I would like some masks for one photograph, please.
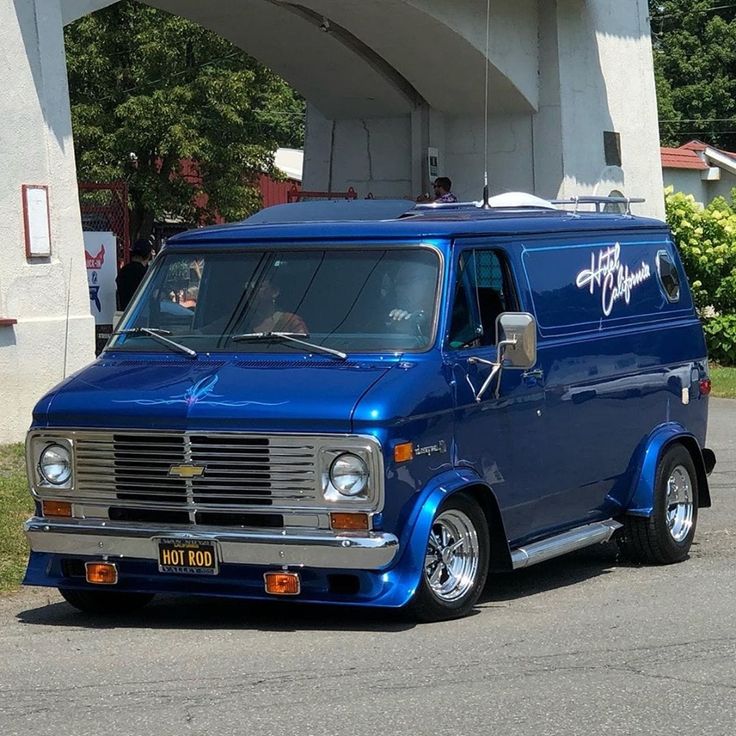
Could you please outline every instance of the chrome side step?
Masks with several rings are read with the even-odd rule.
[[[623,526],[620,523],[611,519],[605,521],[581,526],[544,540],[513,550],[511,554],[513,569],[521,569],[562,555],[588,546],[609,541],[615,531]]]

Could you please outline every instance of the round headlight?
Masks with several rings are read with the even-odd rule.
[[[363,492],[367,485],[369,475],[367,466],[361,458],[351,453],[344,453],[335,459],[330,468],[330,481],[340,494],[347,496],[356,496]]]
[[[72,470],[70,452],[66,447],[58,444],[53,444],[48,446],[41,452],[38,465],[39,471],[44,480],[53,485],[63,485],[70,479]]]

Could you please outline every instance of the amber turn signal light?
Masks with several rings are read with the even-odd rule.
[[[394,448],[394,461],[398,463],[409,461],[413,459],[413,446],[411,442],[404,442],[406,443],[397,444]]]
[[[108,585],[115,585],[118,581],[118,574],[115,564],[106,562],[88,562],[85,564],[86,572],[86,581],[93,584]]]
[[[72,517],[72,504],[64,501],[48,500],[42,500],[42,516],[47,517]]]
[[[333,530],[353,531],[368,530],[368,515],[363,513],[330,513],[330,523]]]
[[[268,593],[274,595],[298,595],[300,592],[300,581],[298,573],[286,572],[269,572],[264,574],[265,590]]]

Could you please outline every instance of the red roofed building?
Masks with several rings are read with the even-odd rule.
[[[716,197],[722,196],[730,200],[732,189],[736,187],[736,153],[721,150],[697,140],[693,140],[677,148],[661,147],[661,158],[665,188],[671,186],[676,191],[692,194],[697,202],[705,206]]]
[[[303,162],[304,155],[301,149],[278,148],[274,155],[274,163],[276,168],[285,178],[276,181],[266,174],[261,174],[258,179],[258,183],[263,207],[267,207],[277,204],[284,204],[288,202],[289,194],[296,190],[301,190]],[[168,219],[154,223],[154,237],[157,242],[163,242],[169,237],[191,227],[176,219]],[[201,176],[196,162],[190,159],[182,159],[180,162],[179,175],[195,187],[201,184]],[[200,192],[194,196],[194,204],[199,207],[206,207],[208,197],[206,193]],[[218,215],[215,219],[214,224],[221,224],[226,221]]]

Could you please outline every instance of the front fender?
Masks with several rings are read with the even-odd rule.
[[[668,446],[675,442],[682,442],[692,455],[698,477],[699,497],[699,507],[710,507],[710,497],[702,451],[695,436],[689,432],[680,423],[670,422],[658,426],[651,434],[645,443],[638,474],[634,482],[634,490],[626,510],[627,514],[636,516],[649,517],[653,512],[656,475],[659,459]]]
[[[492,491],[487,485],[474,471],[467,469],[455,469],[440,474],[431,480],[406,506],[401,516],[400,551],[399,557],[392,567],[383,574],[386,594],[380,604],[398,607],[408,604],[419,586],[432,522],[441,504],[450,496],[469,487],[484,486],[492,497]]]

